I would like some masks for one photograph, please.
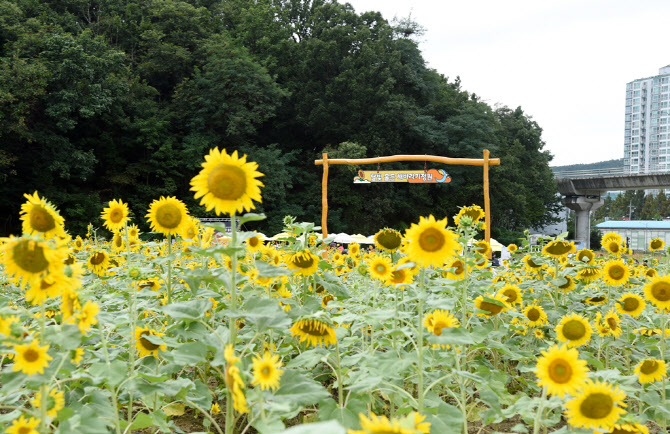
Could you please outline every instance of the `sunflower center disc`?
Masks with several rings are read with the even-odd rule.
[[[653,240],[650,247],[653,249],[660,249],[662,246],[662,242],[659,240]]]
[[[300,327],[301,332],[314,336],[321,337],[325,336],[327,334],[326,331],[325,327],[321,328],[310,323],[306,324],[305,324]],[[319,324],[321,323],[316,323]]]
[[[380,274],[384,274],[386,271],[386,267],[382,264],[377,264],[375,268],[376,272]]]
[[[49,264],[44,255],[43,247],[36,245],[33,241],[23,240],[18,243],[12,250],[12,258],[17,265],[24,270],[36,274],[43,272],[48,268]]]
[[[548,247],[547,250],[550,254],[557,255],[563,255],[567,253],[571,250],[571,247],[569,243],[563,242],[558,242]]]
[[[549,376],[553,382],[557,383],[562,384],[569,382],[572,376],[572,369],[569,363],[562,359],[558,359],[552,361],[549,367]]]
[[[120,223],[123,218],[123,211],[120,209],[116,208],[114,209],[113,209],[109,216],[110,220],[114,223]]]
[[[499,305],[483,301],[480,306],[479,309],[489,312],[488,316],[493,316],[501,312],[503,307]]]
[[[507,301],[508,303],[512,303],[516,301],[517,299],[516,293],[514,290],[508,289],[510,290],[506,290],[503,294],[507,297]]]
[[[528,266],[530,266],[532,268],[537,268],[541,266],[537,264],[536,264],[530,257],[527,262]]]
[[[655,373],[658,368],[658,362],[654,360],[645,360],[640,368],[640,372],[641,372],[646,375],[649,375]]]
[[[564,325],[562,330],[565,337],[570,340],[578,340],[584,337],[586,330],[585,326],[580,321],[576,320],[570,320]]]
[[[156,220],[160,226],[165,228],[172,229],[178,227],[183,217],[181,212],[179,208],[173,204],[167,203],[159,207],[156,212]]]
[[[269,367],[265,366],[264,366],[261,371],[261,373],[264,377],[268,377],[269,376],[271,372]]]
[[[94,265],[99,265],[103,262],[105,258],[105,254],[103,253],[97,252],[90,260],[91,264]]]
[[[255,247],[259,245],[259,238],[257,237],[252,237],[247,240],[249,247]]]
[[[618,324],[614,318],[607,318],[607,323],[611,330],[616,330],[618,326]]]
[[[440,250],[444,246],[445,242],[445,237],[438,229],[430,228],[424,231],[423,231],[419,238],[419,243],[423,251],[434,252]]]
[[[151,335],[151,333],[146,331],[143,332],[142,333],[142,337],[140,338],[140,342],[141,344],[146,350],[153,351],[157,350],[160,346],[155,344],[151,342],[143,336],[150,335]]]
[[[624,272],[623,268],[619,266],[614,266],[609,269],[609,275],[614,279],[619,279],[623,276]]]
[[[245,194],[247,186],[246,174],[239,166],[224,164],[219,164],[211,171],[208,177],[207,184],[209,190],[216,198],[224,200],[237,200]]]
[[[304,269],[308,268],[312,266],[314,262],[313,258],[309,255],[303,255],[296,257],[293,261],[296,266]]]
[[[33,229],[39,232],[48,232],[56,227],[56,223],[52,215],[44,208],[40,206],[33,206],[30,212],[30,224]]]
[[[593,393],[586,398],[580,405],[580,413],[585,417],[592,419],[601,419],[607,417],[613,409],[614,403],[612,399],[609,395],[601,393]]]
[[[449,326],[443,321],[438,321],[433,324],[433,332],[436,336],[440,336],[441,334],[442,328]]]
[[[655,299],[661,301],[666,301],[670,300],[670,284],[663,282],[658,282],[654,284],[651,291]]]
[[[609,250],[613,253],[617,253],[619,250],[619,244],[615,242],[611,242],[609,246]]]
[[[637,299],[633,298],[626,298],[623,303],[623,310],[627,312],[635,311],[639,306],[639,302]]]
[[[453,269],[454,267],[455,269],[454,273],[457,275],[463,274],[464,270],[464,265],[461,261],[457,261],[452,264]]]
[[[559,288],[564,289],[565,289],[569,288],[572,282],[569,276],[564,276],[567,282],[564,284],[559,286]]]
[[[26,361],[32,363],[38,360],[39,358],[39,353],[36,351],[30,348],[24,352],[23,357]]]
[[[540,319],[541,316],[539,310],[535,308],[533,308],[528,311],[527,317],[530,321],[534,322]]]
[[[394,250],[400,246],[402,239],[399,235],[392,231],[385,231],[380,234],[377,238],[377,242],[383,247],[389,250]]]

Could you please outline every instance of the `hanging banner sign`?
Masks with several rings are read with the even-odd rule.
[[[430,169],[428,170],[397,170],[367,171],[359,170],[358,175],[354,179],[354,184],[362,184],[382,182],[391,182],[428,183],[447,183],[451,182],[451,176],[443,169]]]

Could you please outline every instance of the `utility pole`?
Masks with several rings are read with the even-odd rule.
[[[632,201],[630,201],[629,206],[629,222],[631,219],[632,213],[632,209],[636,207],[633,207],[632,205]]]

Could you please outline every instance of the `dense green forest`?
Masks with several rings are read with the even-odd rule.
[[[549,223],[559,203],[540,126],[520,108],[491,108],[476,94],[462,89],[459,78],[450,79],[427,67],[416,42],[418,25],[407,20],[391,23],[376,12],[357,13],[350,5],[327,0],[13,0],[0,3],[0,234],[19,232],[18,216],[24,193],[39,192],[59,208],[71,233],[83,233],[88,222],[101,226],[100,213],[108,200],[119,198],[129,203],[136,221],[146,230],[144,215],[151,200],[170,194],[184,201],[193,215],[205,217],[204,208],[197,205],[188,186],[210,148],[217,147],[245,152],[264,174],[263,203],[256,209],[269,217],[255,228],[272,233],[281,229],[283,215],[291,214],[301,221],[320,221],[322,168],[313,164],[325,150],[330,158],[414,154],[480,158],[484,148],[503,163],[491,169],[491,198],[494,234]],[[384,225],[403,229],[422,215],[453,216],[461,205],[483,204],[481,168],[465,166],[446,166],[453,180],[449,185],[418,185],[402,184],[352,185],[355,167],[338,166],[330,169],[329,231],[373,233]],[[391,168],[423,169],[423,163],[385,165]]]
[[[594,212],[593,217],[596,221],[603,221],[605,217],[616,220],[630,217],[633,220],[661,220],[670,217],[670,199],[662,190],[657,194],[645,194],[645,190],[629,190],[617,195],[608,194],[605,198],[603,206],[599,208]]]
[[[619,159],[615,159],[603,161],[592,163],[576,164],[559,166],[552,166],[552,170],[555,172],[560,172],[578,170],[587,170],[610,169],[616,169],[620,168],[623,169],[623,158]]]

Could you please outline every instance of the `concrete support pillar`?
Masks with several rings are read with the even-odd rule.
[[[568,196],[563,199],[564,204],[570,209],[576,211],[575,234],[575,239],[584,242],[587,249],[590,249],[590,212],[595,210],[604,204],[604,200],[599,196]]]

